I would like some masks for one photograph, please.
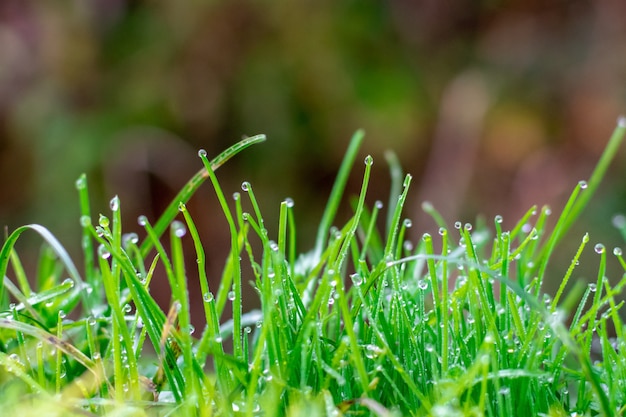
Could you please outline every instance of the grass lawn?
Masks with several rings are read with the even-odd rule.
[[[569,264],[551,265],[551,255],[589,202],[626,133],[626,119],[621,119],[589,181],[572,182],[573,193],[559,214],[546,207],[531,207],[510,231],[503,229],[500,215],[487,223],[449,225],[428,203],[423,206],[440,228],[437,235],[424,234],[413,244],[405,238],[412,222],[402,216],[411,181],[409,173],[389,187],[399,191],[388,208],[366,199],[373,158],[356,161],[363,134],[357,131],[348,147],[310,252],[296,254],[297,208],[290,198],[281,203],[278,225],[266,225],[250,182],[228,200],[216,176],[216,169],[239,151],[264,140],[263,136],[248,137],[211,161],[203,150],[199,151],[202,167],[153,225],[143,215],[137,220],[148,236],[140,242],[137,234],[122,231],[122,204],[115,196],[105,214],[96,216],[90,206],[86,177],[77,180],[83,234],[84,270],[79,270],[59,241],[42,225],[26,225],[7,235],[0,253],[0,382],[0,405],[4,416],[200,416],[223,415],[260,416],[395,416],[563,416],[624,415],[626,410],[626,341],[617,296],[626,282],[626,274],[609,282],[605,274],[608,256],[615,256],[626,272],[626,263],[619,248],[609,250],[585,236],[567,236],[581,241]],[[230,249],[218,288],[208,286],[203,245],[185,204],[208,178],[218,198],[231,234]],[[185,257],[196,259],[207,327],[192,329]],[[35,276],[28,277],[14,246],[23,232],[39,234],[44,243]],[[597,281],[589,285],[571,279],[583,250],[597,251]],[[151,282],[156,268],[165,270],[172,294],[168,308],[161,309],[151,294]],[[344,200],[344,188],[352,169],[364,172],[360,195]],[[253,285],[261,308],[244,312],[241,287]],[[558,290],[552,298],[542,288],[548,268],[560,271]],[[334,224],[339,204],[350,204],[354,213],[346,224]],[[184,253],[182,241],[192,240],[196,253]],[[169,232],[168,248],[160,239]]]

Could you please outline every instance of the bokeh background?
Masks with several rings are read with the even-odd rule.
[[[618,119],[626,110],[626,3],[622,0],[511,0],[507,1],[427,0],[353,1],[153,0],[1,0],[0,5],[0,222],[10,230],[24,223],[41,223],[49,227],[72,252],[79,253],[79,211],[74,182],[83,171],[88,175],[94,213],[107,211],[110,197],[120,195],[128,231],[139,231],[136,216],[145,213],[152,221],[180,188],[201,165],[196,152],[201,147],[214,156],[246,135],[265,133],[269,140],[242,153],[217,172],[227,194],[239,190],[243,179],[252,182],[272,234],[280,201],[289,196],[295,200],[301,250],[308,249],[347,143],[356,128],[367,131],[361,156],[374,155],[374,181],[367,201],[388,200],[389,176],[383,152],[392,149],[415,179],[406,216],[414,219],[413,238],[435,226],[420,210],[421,201],[430,200],[450,223],[501,214],[509,228],[532,204],[552,204],[556,213],[579,179],[587,179]],[[604,241],[610,247],[624,244],[611,222],[612,215],[626,211],[625,153],[621,151],[596,199],[570,237],[575,247],[584,231],[593,230],[591,242]],[[217,280],[227,248],[227,229],[209,185],[203,187],[190,205],[209,251],[210,273]],[[350,192],[358,192],[363,167],[358,164],[350,183]]]

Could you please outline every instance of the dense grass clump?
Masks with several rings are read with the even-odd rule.
[[[333,225],[363,134],[355,134],[343,162],[310,252],[297,255],[293,200],[282,201],[278,225],[266,226],[250,182],[228,203],[214,171],[233,154],[265,137],[247,138],[210,162],[205,151],[198,152],[204,166],[153,226],[143,215],[138,221],[148,237],[140,243],[137,235],[121,231],[121,202],[114,196],[107,215],[92,216],[85,176],[77,181],[82,212],[84,271],[79,271],[59,242],[41,225],[22,226],[8,236],[0,252],[0,375],[0,404],[5,415],[72,416],[95,415],[172,416],[249,415],[356,415],[479,416],[532,415],[568,416],[624,414],[626,401],[626,339],[616,297],[626,282],[626,275],[612,287],[605,275],[608,251],[598,243],[598,280],[591,284],[568,285],[583,250],[589,245],[588,235],[580,237],[580,245],[569,265],[561,265],[560,288],[552,298],[541,290],[552,253],[594,193],[626,132],[626,122],[621,120],[590,180],[577,183],[563,211],[550,223],[551,209],[532,207],[511,230],[503,230],[499,215],[491,224],[455,224],[450,228],[429,204],[423,206],[440,226],[438,235],[425,234],[415,244],[405,239],[412,222],[402,215],[412,176],[408,175],[390,187],[400,191],[387,209],[387,222],[380,221],[382,203],[365,203],[373,158],[366,157],[361,192],[352,202],[353,215],[345,225]],[[206,275],[203,245],[185,203],[208,177],[211,181],[231,231],[231,247],[218,288],[211,288]],[[193,331],[184,256],[196,258],[207,327]],[[45,241],[35,277],[28,277],[13,246],[22,233],[31,229]],[[169,309],[162,310],[149,292],[155,268],[164,268],[172,293]],[[252,284],[260,300],[260,310],[243,311],[242,288]],[[182,239],[192,239],[196,253],[183,253]],[[242,263],[251,265],[252,277],[242,277]],[[169,230],[171,244],[166,248],[159,238]],[[613,252],[626,272],[620,249]],[[376,225],[386,223],[384,232]]]

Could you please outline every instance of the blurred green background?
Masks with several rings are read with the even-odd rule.
[[[0,9],[0,222],[10,230],[24,223],[41,223],[49,227],[69,249],[79,251],[79,212],[74,183],[82,171],[88,173],[94,213],[108,211],[108,199],[119,193],[129,230],[138,231],[136,216],[144,212],[152,221],[176,192],[201,165],[196,152],[201,147],[214,156],[246,135],[265,133],[269,140],[242,153],[217,172],[227,193],[239,190],[243,179],[252,182],[272,234],[280,200],[292,196],[300,226],[300,250],[311,248],[315,228],[351,134],[361,127],[367,132],[362,154],[375,156],[375,173],[368,201],[387,200],[389,179],[383,151],[394,150],[414,181],[406,216],[414,219],[414,239],[435,226],[420,210],[420,201],[431,200],[448,221],[473,221],[479,212],[490,218],[501,213],[508,228],[533,204],[550,203],[557,212],[577,181],[588,177],[626,104],[626,3],[622,0],[584,1],[466,1],[460,0],[388,1],[278,1],[1,0]],[[594,230],[591,241],[603,241],[610,247],[624,243],[611,225],[612,215],[626,210],[625,152],[621,152],[590,211],[586,212],[572,241],[575,246],[584,230]],[[213,273],[219,275],[228,241],[225,223],[208,184],[189,205],[203,232]],[[358,192],[363,165],[357,166],[350,184],[350,192]]]

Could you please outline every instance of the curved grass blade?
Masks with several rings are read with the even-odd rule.
[[[208,170],[204,167],[195,174],[174,198],[154,225],[154,229],[155,235],[159,238],[161,237],[169,225],[179,213],[179,203],[187,203],[196,191],[209,176]],[[254,144],[265,141],[266,136],[261,134],[247,138],[237,143],[226,150],[209,162],[213,171],[217,169],[232,157],[244,149]],[[140,247],[140,251],[143,257],[147,255],[155,244],[152,238],[146,238],[142,243]]]
[[[66,250],[51,232],[46,228],[37,224],[32,224],[21,226],[11,233],[0,250],[0,277],[5,277],[9,261],[11,257],[11,253],[16,242],[22,233],[28,230],[32,230],[39,234],[50,246],[64,265],[66,270],[74,283],[73,296],[81,296],[84,307],[91,313],[90,303],[87,297],[87,292],[83,290],[83,281],[77,269]],[[0,300],[4,300],[4,284],[0,288]]]

